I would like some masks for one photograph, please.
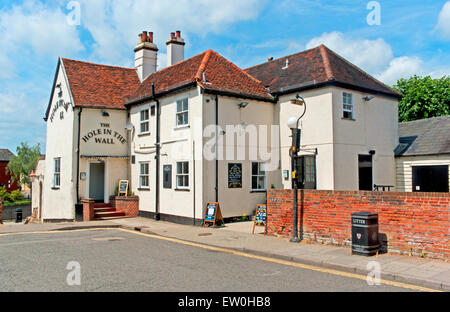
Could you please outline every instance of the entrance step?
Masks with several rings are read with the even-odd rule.
[[[111,207],[105,207],[103,208],[94,208],[94,212],[96,213],[105,212],[115,212],[116,210],[115,208]]]
[[[111,204],[105,203],[96,203],[95,205],[94,203],[94,208],[107,208],[111,207]]]
[[[106,212],[95,212],[95,219],[105,218],[116,217],[123,217],[126,215],[125,212],[121,211],[108,211]]]

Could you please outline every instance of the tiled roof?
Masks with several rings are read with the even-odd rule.
[[[262,81],[263,85],[269,88],[270,93],[287,93],[291,90],[306,88],[319,84],[334,83],[338,83],[368,90],[396,97],[401,96],[398,92],[374,78],[323,45],[321,46],[295,54],[271,61],[246,69],[249,74]]]
[[[400,143],[396,150],[396,156],[412,156],[427,155],[450,154],[450,116],[442,116],[444,117],[439,117],[403,123],[399,124],[399,131]]]
[[[140,82],[137,74],[134,68],[126,68],[102,65],[66,59],[62,59],[74,100],[76,106],[105,108],[124,109],[124,98],[130,95],[139,86]]]
[[[12,156],[14,155],[10,150],[6,149],[0,149],[0,161],[9,161],[11,157]]]
[[[204,89],[229,94],[265,100],[273,101],[273,98],[267,91],[259,81],[214,51],[210,50],[207,51],[154,73],[144,80],[144,81],[131,96],[127,98],[127,103],[132,103],[152,96],[152,84],[154,84],[155,90],[155,95],[164,93],[192,84],[197,84]],[[204,83],[203,78],[204,72],[206,75],[206,83]]]

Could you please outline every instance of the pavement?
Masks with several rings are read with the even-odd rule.
[[[223,227],[213,229],[183,225],[143,218],[127,218],[104,221],[58,224],[44,224],[20,225],[6,224],[0,227],[0,234],[9,233],[52,231],[72,229],[83,229],[117,227],[149,234],[212,246],[268,257],[352,273],[367,275],[373,267],[375,261],[380,266],[382,279],[403,283],[408,283],[446,291],[450,291],[450,263],[446,261],[405,256],[393,254],[386,254],[368,258],[360,256],[351,256],[351,249],[347,247],[336,247],[325,245],[301,243],[296,244],[290,243],[288,239],[264,236],[262,228],[256,228],[255,236],[251,234],[253,222],[243,222],[227,224]]]

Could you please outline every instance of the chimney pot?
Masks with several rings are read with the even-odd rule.
[[[142,41],[144,42],[148,42],[148,36],[146,31],[143,31],[142,34]]]
[[[153,32],[149,32],[149,42],[152,43],[153,43],[154,38],[153,37]]]
[[[171,32],[171,38],[174,39],[175,37],[175,33],[173,32]]]
[[[271,60],[272,62],[274,58],[273,57],[269,57],[268,59],[269,63]]]
[[[177,38],[181,38],[181,31],[176,31],[176,36]]]

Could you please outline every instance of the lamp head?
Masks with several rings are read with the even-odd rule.
[[[303,106],[305,103],[305,101],[302,97],[297,94],[295,99],[292,99],[290,100],[291,104],[296,105]]]
[[[298,118],[296,117],[290,117],[288,120],[287,124],[290,129],[293,129],[297,128],[297,124]]]

